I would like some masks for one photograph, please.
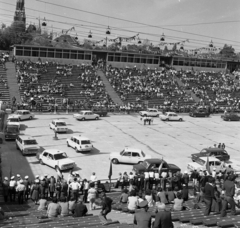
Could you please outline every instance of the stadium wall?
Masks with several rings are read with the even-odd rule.
[[[190,70],[199,71],[212,71],[216,72],[225,71],[225,69],[223,68],[215,68],[203,67],[199,67],[193,66],[195,67],[187,66],[179,66],[173,65],[173,68],[179,71],[182,70],[188,70],[192,71]]]

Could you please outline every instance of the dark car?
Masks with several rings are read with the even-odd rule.
[[[99,115],[100,117],[104,117],[107,116],[108,111],[106,110],[108,109],[92,109],[92,112]]]
[[[240,120],[240,116],[239,116],[235,113],[226,113],[220,117],[225,121],[239,121]]]
[[[161,170],[166,172],[171,171],[169,172],[176,173],[177,171],[181,171],[181,169],[177,166],[173,164],[170,164],[165,161],[161,159],[147,159],[143,161],[143,163],[135,165],[133,165],[133,171],[135,171],[137,173],[143,173],[147,171],[154,171],[158,170],[161,163],[163,162],[163,165]]]
[[[20,134],[19,125],[12,125],[14,124],[9,125],[7,124],[4,131],[5,135],[5,140],[16,139],[19,134]]]
[[[230,155],[227,152],[227,151],[221,148],[205,148],[201,150],[200,153],[196,153],[191,155],[192,157],[192,161],[196,161],[198,159],[196,158],[203,157],[211,156],[215,157],[221,161],[228,161],[230,159]]]
[[[194,117],[209,117],[210,113],[205,109],[194,109],[196,110],[191,110],[189,114],[189,116]]]

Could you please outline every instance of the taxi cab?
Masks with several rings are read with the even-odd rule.
[[[37,154],[39,152],[40,148],[37,142],[33,137],[25,135],[18,135],[16,139],[16,148],[21,151],[23,155]]]
[[[68,130],[67,126],[65,121],[59,120],[53,120],[49,125],[50,129],[54,130],[56,132],[67,132]]]
[[[195,170],[199,171],[200,169],[205,170],[206,170],[207,159],[209,159],[209,166],[212,173],[214,167],[215,169],[216,167],[216,172],[223,171],[227,170],[226,169],[224,162],[222,162],[218,159],[214,157],[200,157],[196,158],[195,162],[192,162],[188,163],[187,168],[187,169],[191,171]]]
[[[74,148],[76,151],[77,152],[90,152],[92,150],[93,146],[91,143],[91,142],[87,137],[79,136],[72,136],[71,138],[67,139],[67,146],[70,147]]]

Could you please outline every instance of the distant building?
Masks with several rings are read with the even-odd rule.
[[[25,1],[23,0],[17,0],[16,6],[16,10],[14,16],[14,22],[23,22],[24,24],[25,25],[26,25],[26,21],[25,6]]]

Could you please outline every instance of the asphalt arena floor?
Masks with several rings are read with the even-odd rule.
[[[226,122],[221,119],[219,115],[212,115],[208,118],[192,118],[187,115],[183,115],[184,122],[163,122],[158,118],[154,118],[153,124],[144,126],[139,115],[111,115],[104,117],[97,121],[78,121],[71,115],[52,115],[45,114],[41,115],[36,115],[34,120],[25,121],[21,122],[23,131],[20,134],[30,135],[36,139],[42,150],[52,148],[58,149],[66,152],[70,158],[76,162],[76,166],[75,170],[80,172],[81,177],[89,179],[92,172],[96,172],[98,179],[107,179],[110,164],[109,155],[112,152],[120,152],[126,147],[132,147],[142,149],[145,153],[150,155],[154,158],[164,158],[167,162],[175,164],[181,168],[183,173],[186,169],[188,162],[191,162],[190,155],[198,152],[203,148],[212,146],[219,143],[225,143],[227,152],[230,154],[231,158],[229,163],[235,168],[240,170],[240,122]],[[55,170],[45,165],[40,165],[35,156],[22,156],[17,149],[14,141],[5,141],[1,146],[2,150],[3,172],[3,176],[9,176],[11,168],[13,175],[19,174],[22,176],[28,175],[31,179],[36,175],[51,174],[56,175]],[[88,137],[92,142],[94,146],[93,151],[87,154],[76,153],[74,149],[67,147],[66,139],[73,135],[80,135]],[[69,130],[67,134],[63,133],[58,135],[58,140],[53,139],[54,133],[49,128],[49,123],[54,119],[62,119],[67,123]],[[113,173],[112,178],[116,178],[119,172],[125,171],[129,173],[132,169],[132,165],[128,164],[113,165]],[[68,172],[63,172],[66,177]]]

